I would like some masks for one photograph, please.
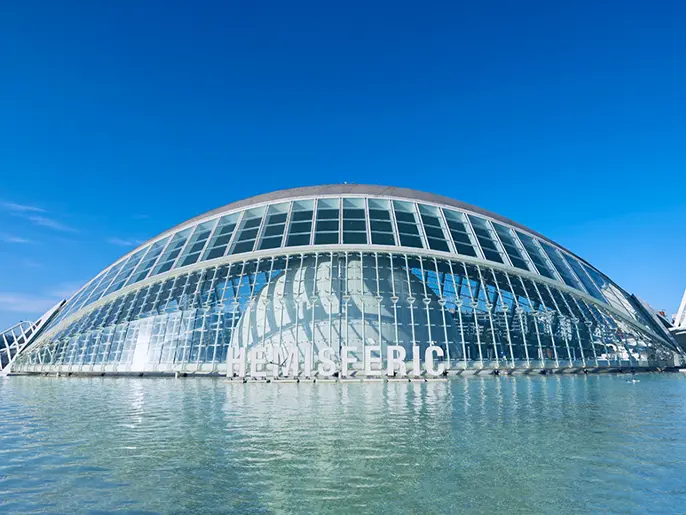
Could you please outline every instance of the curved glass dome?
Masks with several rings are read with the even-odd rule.
[[[660,367],[680,354],[672,339],[638,301],[590,264],[544,236],[499,215],[445,197],[401,188],[360,185],[332,185],[279,191],[236,202],[187,221],[155,237],[110,265],[75,293],[16,360],[15,372],[244,374],[259,375],[270,369],[273,375],[327,375],[335,370],[345,373],[342,363],[347,361],[352,373],[406,372],[397,362],[385,367],[388,356],[405,355],[410,369],[420,373],[423,357],[441,359],[441,371],[473,371],[483,369],[582,369],[629,366]]]

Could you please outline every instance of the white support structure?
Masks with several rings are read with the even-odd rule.
[[[680,306],[674,321],[674,327],[677,329],[686,329],[686,289],[681,301]]]
[[[34,322],[24,321],[13,326],[0,333],[0,377],[9,375],[16,357],[31,344],[33,338],[40,330],[67,301],[63,300],[56,305],[44,314],[38,321]]]

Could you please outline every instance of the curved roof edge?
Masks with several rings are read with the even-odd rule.
[[[326,195],[364,195],[374,197],[390,196],[409,200],[422,201],[450,206],[480,214],[491,218],[527,232],[564,250],[595,270],[602,274],[597,268],[583,258],[567,248],[544,235],[522,224],[501,215],[474,205],[453,199],[445,196],[409,188],[366,184],[328,184],[326,185],[306,186],[286,189],[260,194],[236,201],[200,214],[175,225],[153,236],[112,262],[108,267],[113,265],[161,237],[171,234],[188,225],[224,212],[248,207],[259,204],[295,198],[303,198]]]
[[[348,195],[361,195],[382,197],[387,196],[423,201],[446,205],[478,213],[526,231],[538,237],[563,248],[567,249],[544,235],[506,217],[471,204],[456,200],[446,196],[436,194],[408,188],[365,184],[325,184],[327,185],[309,186],[286,189],[260,194],[236,201],[206,212],[185,221],[163,232],[172,232],[185,225],[223,212],[247,207],[258,204],[300,197],[343,194]]]

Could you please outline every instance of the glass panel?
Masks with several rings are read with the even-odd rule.
[[[446,209],[442,209],[447,222],[449,231],[452,237],[456,250],[458,254],[466,255],[476,257],[477,253],[474,247],[466,225],[465,217],[462,213]]]
[[[278,224],[276,225],[269,225],[264,228],[262,236],[265,237],[272,237],[281,236],[284,231],[284,224]]]
[[[134,254],[130,258],[112,283],[103,294],[103,296],[107,295],[115,291],[117,291],[124,285],[131,275],[133,271],[140,262],[148,249],[148,247],[140,250]]]
[[[105,278],[103,273],[101,273],[83,289],[80,294],[74,297],[72,301],[64,307],[56,318],[47,325],[46,330],[48,330],[56,325],[72,313],[78,311],[87,300],[91,294]]]
[[[501,241],[505,250],[514,266],[521,269],[529,271],[528,265],[518,245],[513,232],[510,228],[492,221],[493,226]]]
[[[312,224],[311,220],[308,221],[302,221],[292,222],[290,228],[289,234],[311,234]],[[312,216],[312,213],[309,214]]]
[[[445,227],[438,208],[431,206],[419,204],[419,209],[428,244],[430,249],[446,252],[451,252],[444,231]]]
[[[365,202],[363,198],[343,198],[343,244],[367,244],[367,228],[365,210]]]
[[[183,247],[187,239],[191,235],[192,228],[189,228],[177,233],[173,236],[172,240],[155,266],[150,276],[153,276],[170,270]]]
[[[623,291],[602,274],[587,265],[583,264],[584,270],[585,268],[593,281],[603,294],[609,304],[621,312],[628,314],[641,323],[650,327],[650,323],[638,312],[635,309]]]
[[[291,217],[286,246],[300,246],[309,245],[312,228],[313,210],[314,201],[310,200],[303,201],[294,201],[292,209]]]
[[[108,272],[89,298],[84,298],[84,302],[79,308],[86,306],[93,302],[97,301],[102,295],[106,288],[108,287],[124,265],[125,265],[126,261],[123,261],[118,264],[112,267]]]
[[[606,300],[593,282],[584,271],[580,263],[574,258],[563,253],[562,255],[566,261],[571,267],[590,295],[602,302],[606,302]]]
[[[304,246],[309,245],[310,241],[310,233],[306,234],[294,234],[289,236],[287,246]]]
[[[237,233],[237,235],[229,254],[233,255],[252,251],[255,245],[255,241],[265,212],[265,207],[246,210],[241,223],[241,227]]]
[[[469,214],[469,218],[485,257],[488,260],[500,263],[505,263],[502,253],[493,233],[487,221],[483,219]]]
[[[315,244],[335,244],[339,243],[339,231],[340,203],[339,199],[319,199],[317,207],[317,214],[315,232]]]
[[[202,260],[206,260],[213,259],[224,256],[224,255],[233,235],[240,213],[235,213],[221,217],[217,226],[203,255]]]
[[[578,289],[582,289],[580,284],[576,278],[575,278],[558,251],[550,245],[544,242],[539,240],[539,243],[552,262],[559,274],[567,285]]]
[[[316,233],[315,238],[315,244],[338,244],[338,233],[328,232],[330,233]]]
[[[240,345],[249,350],[256,345],[298,345],[301,352],[311,345],[316,355],[323,345],[337,350],[342,343],[354,347],[373,340],[382,346],[402,345],[410,356],[414,346],[420,346],[420,354],[431,344],[443,347],[445,360],[461,368],[527,366],[542,367],[591,365],[598,366],[621,365],[620,360],[655,360],[672,355],[664,343],[615,314],[615,309],[582,299],[576,291],[565,292],[514,273],[452,261],[384,253],[328,252],[268,260],[240,262],[218,268],[209,267],[206,273],[178,274],[114,299],[62,328],[58,334],[21,354],[15,364],[21,372],[26,365],[45,364],[42,372],[54,372],[50,365],[75,365],[74,374],[88,371],[78,365],[93,363],[119,364],[121,372],[132,371],[127,365],[136,360],[147,371],[169,374],[187,365],[189,372],[226,374],[226,357],[232,346]],[[616,302],[634,300],[594,269],[589,271]],[[126,267],[123,260],[102,274],[111,280]],[[294,294],[275,301],[284,286]],[[146,355],[137,355],[142,341],[146,346]],[[340,299],[349,299],[348,309],[343,309]],[[364,365],[358,352],[358,371]],[[90,282],[83,291],[95,291]],[[372,299],[361,309],[363,299]]]
[[[390,211],[390,201],[381,199],[368,199],[369,208],[370,226],[372,243],[379,245],[396,245],[391,216]]]
[[[549,266],[545,257],[537,245],[532,237],[519,231],[515,231],[539,273],[543,276],[551,279],[558,280],[552,269]]]
[[[334,232],[338,231],[339,224],[339,220],[318,220],[316,226],[317,232]]]
[[[271,249],[280,247],[283,237],[287,215],[290,203],[286,202],[270,206],[265,226],[263,229],[262,238],[259,247],[260,250]]]
[[[424,248],[418,227],[418,222],[416,218],[414,204],[409,202],[397,201],[393,201],[394,210],[398,229],[398,233],[400,245],[403,246],[418,248]]]
[[[169,240],[170,240],[171,236],[169,236],[151,245],[151,246],[149,251],[138,265],[126,284],[128,285],[136,283],[143,280],[148,274],[148,273],[153,266]]]
[[[178,262],[176,268],[186,266],[194,263],[198,261],[208,239],[217,221],[216,219],[198,225],[195,229]]]

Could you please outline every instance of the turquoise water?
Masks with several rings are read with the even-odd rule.
[[[686,513],[686,375],[677,374],[642,374],[638,383],[627,383],[628,376],[466,378],[432,383],[303,384],[232,384],[209,379],[69,378],[11,377],[0,381],[0,513],[281,513],[575,513]]]

